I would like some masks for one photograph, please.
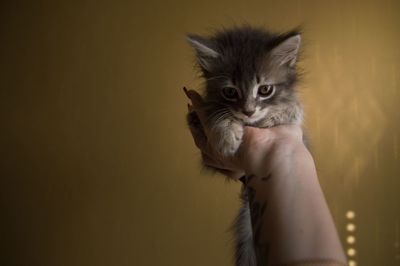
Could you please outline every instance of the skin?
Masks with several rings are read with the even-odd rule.
[[[288,125],[269,128],[245,127],[243,140],[236,154],[229,157],[221,157],[213,148],[207,140],[209,129],[204,126],[205,116],[202,110],[203,101],[200,95],[193,90],[185,91],[192,104],[188,106],[190,112],[196,112],[199,122],[199,126],[190,128],[196,145],[201,151],[206,164],[218,168],[233,179],[237,179],[246,174],[245,185],[248,192],[257,259],[260,265],[278,265],[290,263],[312,262],[331,263],[323,265],[347,265],[345,256],[331,215],[319,183],[313,158],[303,143],[301,127],[294,125]]]

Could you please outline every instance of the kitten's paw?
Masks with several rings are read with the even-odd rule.
[[[243,133],[243,126],[238,123],[230,121],[224,121],[218,129],[214,133],[212,139],[211,137],[212,144],[218,153],[225,157],[228,157],[234,155],[238,149],[242,141]]]

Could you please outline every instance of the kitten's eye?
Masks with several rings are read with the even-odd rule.
[[[228,100],[236,100],[238,97],[238,93],[236,89],[237,88],[231,87],[224,87],[221,92],[223,97],[227,99]]]
[[[273,85],[260,85],[258,89],[258,93],[261,97],[265,99],[268,98],[272,97],[275,92],[275,86]]]

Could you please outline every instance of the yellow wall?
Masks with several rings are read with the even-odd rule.
[[[0,5],[0,125],[0,147],[1,265],[94,265],[167,265],[176,266],[231,265],[230,235],[227,230],[238,206],[239,184],[225,183],[222,177],[211,177],[199,171],[199,157],[185,125],[186,100],[181,90],[183,85],[198,89],[201,83],[193,67],[193,55],[184,38],[185,32],[206,33],[207,29],[246,22],[256,25],[264,25],[275,30],[287,30],[302,23],[304,29],[305,51],[302,65],[307,71],[302,88],[307,114],[307,128],[310,132],[321,181],[342,237],[346,235],[344,214],[349,208],[356,212],[357,261],[362,265],[400,265],[399,233],[400,199],[400,115],[398,107],[400,99],[400,1],[187,1],[121,1],[47,1],[3,1]]]

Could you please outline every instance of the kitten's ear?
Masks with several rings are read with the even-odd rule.
[[[201,67],[207,71],[211,71],[213,61],[221,55],[215,50],[213,46],[211,41],[207,39],[197,35],[187,34],[187,39],[188,41],[195,50],[197,54],[198,61]]]
[[[300,34],[298,34],[288,38],[276,46],[271,52],[271,53],[273,57],[277,62],[280,66],[283,65],[287,64],[291,67],[294,67],[297,60],[297,58],[301,42],[301,38]]]

